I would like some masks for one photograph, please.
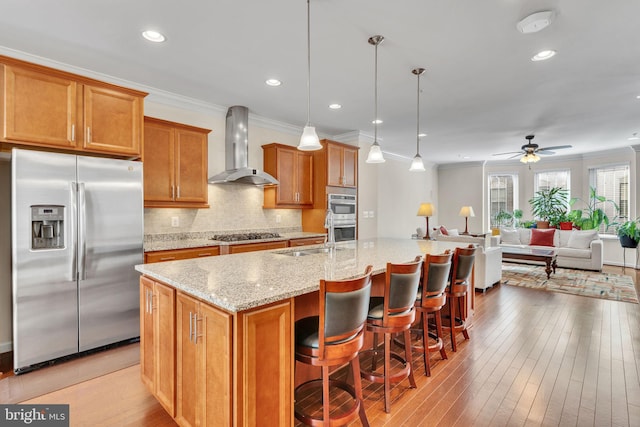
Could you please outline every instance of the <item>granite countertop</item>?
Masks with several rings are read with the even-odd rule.
[[[182,249],[189,248],[215,246],[226,246],[251,243],[273,242],[301,238],[324,237],[326,234],[311,232],[288,232],[286,233],[279,233],[281,237],[275,238],[247,240],[241,241],[221,241],[204,238],[189,238],[165,240],[144,241],[144,252]]]
[[[412,261],[417,255],[428,253],[442,253],[446,249],[452,249],[459,245],[454,242],[444,242],[420,240],[379,238],[375,239],[344,242],[337,243],[332,253],[318,253],[302,256],[290,256],[285,253],[323,247],[323,245],[314,245],[301,248],[290,248],[158,263],[135,265],[136,270],[154,279],[168,284],[230,312],[238,312],[319,290],[319,279],[344,279],[361,275],[368,264],[373,265],[373,274],[385,272],[387,262],[399,263]]]

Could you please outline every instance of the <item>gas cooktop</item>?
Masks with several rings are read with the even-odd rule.
[[[278,238],[283,237],[276,233],[239,233],[237,234],[215,235],[209,239],[213,240],[228,242],[243,241],[250,240],[258,240],[263,239]]]

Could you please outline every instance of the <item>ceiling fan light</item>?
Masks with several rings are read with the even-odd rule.
[[[372,145],[368,154],[368,156],[366,160],[366,163],[384,163],[385,161],[383,154],[379,145],[376,140]]]
[[[409,171],[425,171],[425,169],[423,161],[420,155],[416,154],[412,161]]]

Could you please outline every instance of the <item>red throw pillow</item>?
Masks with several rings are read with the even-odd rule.
[[[555,229],[532,229],[531,239],[530,241],[530,245],[535,246],[554,246],[554,237]]]
[[[448,235],[448,231],[447,231],[446,227],[442,226],[440,228],[440,233],[443,235]]]

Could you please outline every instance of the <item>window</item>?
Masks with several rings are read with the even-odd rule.
[[[567,189],[567,201],[571,200],[570,189],[570,170],[556,170],[554,171],[535,172],[534,185],[534,190],[535,192],[556,187]],[[568,205],[566,209],[570,209]]]
[[[612,203],[604,202],[600,202],[596,204],[596,208],[602,208],[611,221],[618,215],[618,221],[625,221],[629,219],[629,201],[630,197],[629,188],[629,165],[615,165],[606,167],[589,169],[589,173],[590,185],[596,189],[596,194],[614,202],[619,207],[619,212],[616,212],[616,208]],[[600,226],[600,233],[614,233],[612,229],[606,230],[604,226]]]
[[[517,174],[492,174],[488,176],[489,198],[489,217],[492,223],[491,225],[495,227],[494,219],[500,211],[505,211],[511,213],[518,208],[517,203]]]

